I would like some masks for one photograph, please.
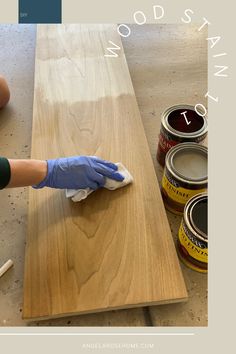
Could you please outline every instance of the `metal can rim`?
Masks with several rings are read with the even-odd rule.
[[[201,178],[197,179],[186,178],[182,175],[174,168],[173,164],[173,160],[174,154],[178,151],[187,147],[188,148],[195,148],[204,152],[207,154],[208,150],[206,146],[200,145],[198,143],[190,142],[186,142],[184,143],[178,144],[174,146],[167,152],[165,160],[165,168],[167,168],[172,175],[178,180],[182,182],[191,184],[196,185],[198,185],[207,184],[208,180],[208,177]]]
[[[196,238],[207,244],[208,244],[208,237],[206,234],[205,237],[197,232],[197,230],[196,230],[191,222],[190,217],[191,208],[193,208],[197,201],[207,198],[208,200],[208,194],[206,193],[200,193],[198,194],[197,194],[190,199],[188,201],[185,206],[183,215],[184,221],[186,224],[188,228],[193,234]]]
[[[195,132],[189,133],[187,133],[181,132],[171,127],[168,121],[169,114],[175,110],[180,109],[189,109],[195,111],[194,106],[186,104],[178,104],[180,105],[175,105],[170,107],[163,112],[162,117],[162,124],[165,129],[170,133],[177,137],[186,138],[197,138],[203,136],[207,133],[208,129],[208,126],[206,116],[201,116],[203,119],[203,125],[201,129]],[[200,107],[199,111],[203,112]]]

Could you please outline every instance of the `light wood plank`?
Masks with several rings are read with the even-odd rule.
[[[162,200],[135,97],[121,42],[114,25],[38,25],[37,41],[34,107],[32,141],[32,158],[44,159],[78,154],[97,155],[112,161],[123,161],[134,177],[134,185],[112,192],[104,190],[95,193],[82,203],[74,204],[66,199],[63,191],[45,189],[40,191],[30,190],[28,230],[25,261],[24,302],[23,315],[25,319],[47,318],[166,303],[186,300],[187,294]],[[109,39],[121,47],[121,53],[118,58],[103,58]]]

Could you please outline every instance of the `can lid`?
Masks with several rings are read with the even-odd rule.
[[[208,198],[207,193],[199,193],[191,198],[186,204],[184,210],[184,219],[186,224],[193,234],[198,238],[199,242],[209,243],[208,242]]]
[[[166,167],[177,179],[182,181],[186,183],[190,183],[197,184],[207,183],[207,147],[194,143],[186,142],[188,143],[182,143],[175,146],[170,149],[166,156]]]
[[[196,113],[194,106],[181,104],[183,105],[176,105],[169,108],[163,113],[162,119],[162,123],[165,129],[175,136],[180,137],[186,139],[193,139],[205,135],[207,132],[207,120],[200,108],[199,109],[200,114]],[[190,123],[191,124],[186,124],[185,116]],[[187,114],[184,116],[184,112]]]
[[[197,198],[190,209],[189,218],[190,216],[190,221],[195,230],[203,237],[207,239],[208,238],[207,233],[208,235],[207,229],[208,231],[208,200],[207,196],[204,196]]]

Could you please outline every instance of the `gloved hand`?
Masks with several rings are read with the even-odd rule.
[[[124,177],[120,174],[116,172],[118,168],[115,164],[112,163],[93,156],[74,156],[76,157],[61,158],[53,160],[47,160],[48,169],[47,174],[44,180],[33,188],[40,189],[38,188],[48,187],[62,189],[83,189],[88,187],[94,190],[104,186],[105,182],[105,177],[108,177],[117,181],[123,181]]]

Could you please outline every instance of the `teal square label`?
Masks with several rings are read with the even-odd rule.
[[[62,17],[62,0],[34,0],[36,1],[28,0],[19,0],[19,18],[18,22],[21,23],[61,23]]]

